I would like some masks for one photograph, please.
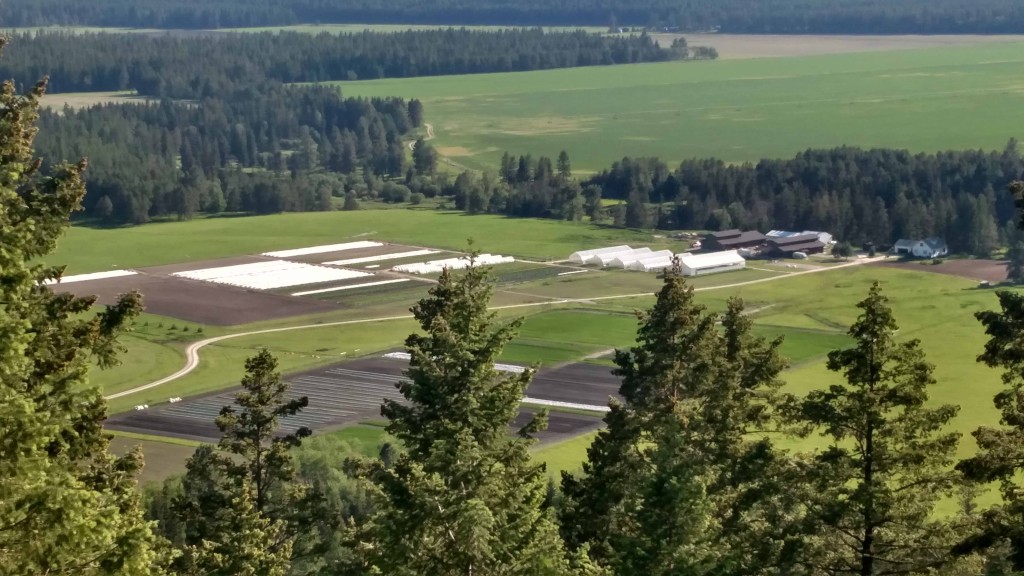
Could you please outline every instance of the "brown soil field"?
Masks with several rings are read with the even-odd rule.
[[[260,256],[238,256],[211,260],[186,262],[152,267],[140,268],[139,271],[149,275],[164,276],[182,272],[197,270],[255,263],[274,260],[272,258]]]
[[[1001,42],[1024,42],[1024,35],[1001,35],[997,36],[977,35],[891,35],[745,35],[723,34],[652,34],[653,38],[666,46],[679,36],[685,37],[691,46],[710,46],[716,48],[721,59],[771,58],[836,54],[962,46]]]
[[[281,418],[281,430],[286,433],[304,425],[314,430],[328,429],[378,417],[383,398],[402,400],[394,385],[400,378],[408,363],[378,356],[360,359],[290,375],[285,378],[291,385],[290,395],[294,397],[307,396],[310,405],[296,416]],[[238,388],[191,397],[174,404],[162,404],[143,411],[128,411],[111,416],[106,423],[108,429],[211,442],[220,436],[213,422],[221,408],[232,403]],[[608,400],[607,384],[616,382],[608,367],[576,364],[564,368],[542,372],[543,380],[534,381],[527,393],[530,397],[546,399],[569,398],[579,402],[581,397],[572,391],[582,392],[585,399],[598,399],[603,406]],[[543,442],[562,440],[597,429],[601,424],[600,416],[552,411],[549,416],[549,428],[536,437]],[[534,409],[525,407],[512,424],[514,428],[525,424]],[[592,375],[603,381],[595,386],[580,380],[582,375]]]
[[[165,276],[156,276],[145,273],[138,275],[75,283],[54,287],[59,291],[66,291],[82,296],[97,295],[101,304],[112,304],[120,294],[136,290],[142,294],[147,312],[193,322],[221,326],[227,326],[339,310],[339,305],[312,299],[287,296],[229,286]]]
[[[930,260],[920,261],[883,261],[871,265],[892,267],[920,272],[927,272],[962,277],[980,281],[987,281],[993,283],[1004,282],[1007,278],[1006,261],[978,259],[948,259],[937,265],[932,265]]]

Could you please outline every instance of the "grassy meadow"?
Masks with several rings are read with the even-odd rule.
[[[567,149],[577,171],[599,171],[624,156],[657,156],[672,162],[693,157],[717,157],[733,163],[791,156],[804,149],[845,145],[904,148],[916,151],[975,148],[997,149],[1022,132],[1006,118],[1015,118],[1024,100],[1024,51],[1020,42],[963,47],[769,59],[644,64],[513,73],[364,81],[336,83],[347,96],[403,96],[424,101],[427,122],[433,123],[438,151],[463,165],[479,169],[496,170],[503,152],[554,156]]]
[[[205,218],[182,222],[151,223],[144,226],[117,228],[94,228],[79,226],[70,228],[48,261],[68,265],[67,275],[114,269],[160,265],[367,239],[462,251],[466,250],[470,239],[478,250],[537,260],[564,260],[575,250],[612,245],[634,243],[657,250],[663,247],[684,248],[683,243],[654,237],[651,233],[581,223],[534,219],[520,219],[489,215],[469,216],[461,213],[411,210],[372,210],[345,212],[289,213],[268,216]]]

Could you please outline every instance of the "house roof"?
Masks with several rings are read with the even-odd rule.
[[[724,247],[755,242],[761,242],[765,240],[765,236],[761,233],[757,231],[745,231],[734,237],[722,238],[714,237],[717,244]]]
[[[777,237],[769,238],[769,242],[778,247],[787,247],[793,244],[802,244],[814,241],[820,241],[819,237],[817,233],[806,233],[800,235],[781,237]]]
[[[932,237],[924,240],[925,244],[934,251],[939,252],[947,249],[947,245],[943,239],[936,237]]]
[[[911,239],[900,239],[894,244],[894,248],[902,248],[909,249],[913,247],[918,241]]]
[[[812,240],[799,243],[791,243],[783,245],[776,245],[776,249],[783,252],[789,253],[808,250],[823,249],[825,245],[814,236]]]
[[[730,229],[722,231],[715,232],[711,232],[708,236],[712,237],[719,240],[733,238],[740,236],[743,233],[737,229]]]

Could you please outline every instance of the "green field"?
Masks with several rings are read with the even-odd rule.
[[[717,157],[731,162],[788,157],[804,149],[848,145],[905,148],[917,151],[1003,147],[1009,138],[1022,135],[1018,126],[1006,118],[1015,118],[1024,102],[1024,45],[1011,43],[965,47],[757,60],[664,63],[497,74],[337,83],[348,96],[399,96],[421,98],[436,135],[433,145],[457,162],[470,168],[496,170],[502,152],[554,156],[567,149],[577,171],[599,171],[624,156],[657,156],[672,162],[693,157]]]
[[[333,243],[369,239],[455,250],[467,250],[467,239],[473,239],[476,247],[482,251],[542,260],[562,260],[575,250],[626,243],[648,246],[655,250],[665,247],[682,248],[683,243],[654,237],[651,233],[578,223],[536,219],[519,219],[488,215],[472,216],[454,212],[406,210],[366,210],[346,212],[296,213],[238,218],[208,218],[182,222],[153,223],[141,226],[110,229],[71,227],[48,261],[68,265],[68,274],[192,261]]]

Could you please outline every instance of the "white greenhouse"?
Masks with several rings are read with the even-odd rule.
[[[651,249],[646,247],[621,252],[608,254],[595,255],[589,258],[588,263],[601,265],[603,267],[613,267],[624,268],[623,264],[616,266],[615,262],[630,261],[639,259],[652,253]]]
[[[584,264],[588,258],[600,254],[606,254],[622,252],[631,250],[631,246],[626,245],[617,246],[578,251],[571,254],[569,258],[570,261],[577,264]]]
[[[682,272],[684,276],[697,276],[743,269],[746,261],[736,250],[730,250],[696,255],[686,255],[680,257]]]
[[[661,251],[630,255],[621,256],[612,261],[608,266],[612,267],[633,270],[641,262],[667,259],[671,259],[673,256],[672,250],[661,250]]]
[[[449,258],[448,259],[406,264],[394,266],[391,270],[397,272],[415,274],[432,274],[439,273],[445,268],[452,270],[457,270],[469,267],[471,263],[469,257]],[[475,264],[485,266],[515,262],[514,257],[488,254],[481,254],[476,257]]]
[[[629,269],[644,272],[656,272],[672,267],[672,257],[663,257],[659,258],[638,261],[632,264]]]

